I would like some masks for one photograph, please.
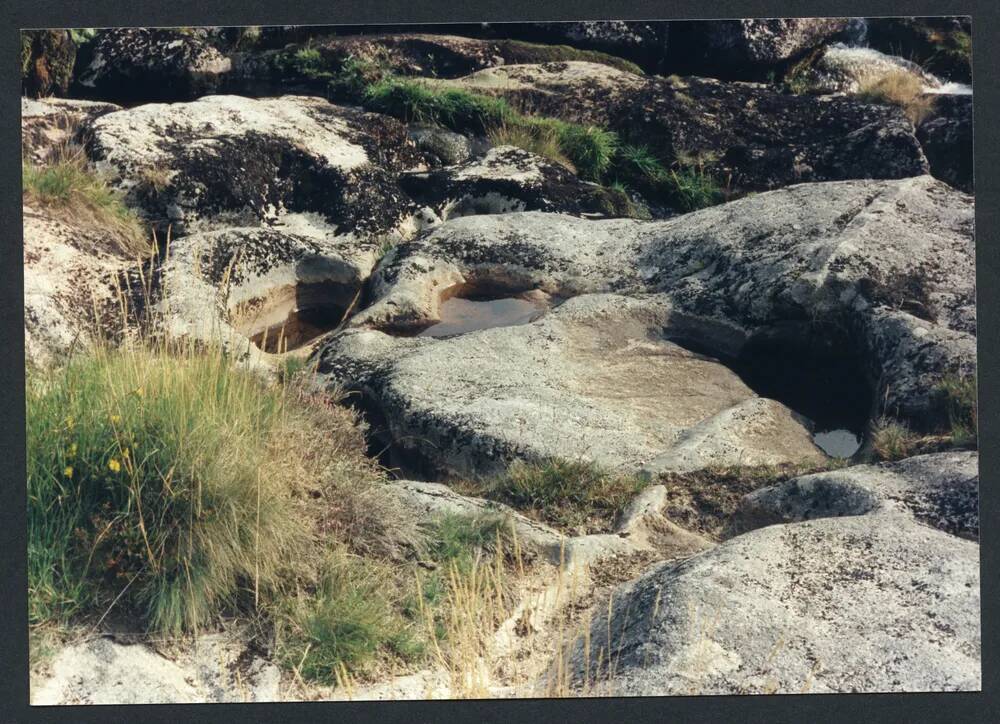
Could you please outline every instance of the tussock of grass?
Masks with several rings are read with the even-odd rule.
[[[901,421],[885,416],[873,422],[870,434],[872,452],[875,458],[882,461],[894,461],[915,455],[925,454],[952,449],[975,449],[978,445],[978,412],[976,376],[949,375],[934,387],[932,393],[937,403],[941,422],[932,433],[922,433],[914,430]]]
[[[643,145],[624,144],[619,147],[612,170],[616,176],[669,201],[672,205],[682,211],[693,211],[720,203],[726,199],[725,191],[710,173],[705,170],[705,164],[713,159],[704,155],[680,153],[672,165],[668,165],[655,156],[649,148]]]
[[[482,496],[507,504],[548,523],[573,531],[594,532],[608,530],[627,505],[647,484],[639,477],[608,471],[590,463],[554,459],[535,463],[515,462],[503,476],[493,480],[458,483],[458,487],[465,493]]]
[[[48,165],[40,166],[22,160],[22,189],[25,202],[55,211],[67,222],[103,228],[107,230],[125,255],[136,258],[148,256],[152,249],[145,227],[136,214],[124,204],[122,200],[99,175],[89,168],[82,150],[67,148]]]
[[[963,376],[953,375],[945,378],[936,386],[935,391],[947,417],[952,444],[958,447],[976,446],[978,438],[978,422],[977,381],[975,376]]]
[[[401,610],[401,601],[405,588],[390,567],[383,563],[338,552],[330,555],[323,563],[316,585],[282,604],[275,638],[277,658],[284,667],[293,671],[303,680],[334,684],[341,672],[363,673],[385,656],[409,662],[424,654],[425,646],[420,625],[406,617]]]
[[[375,475],[363,455],[364,445],[349,413],[290,387],[266,387],[255,377],[234,368],[222,354],[173,354],[165,350],[130,348],[119,351],[102,350],[72,360],[65,367],[29,375],[27,389],[30,596],[32,621],[66,620],[75,614],[99,610],[119,595],[117,605],[141,617],[152,631],[175,633],[199,629],[225,610],[274,597],[309,559],[318,511],[329,510]]]
[[[876,78],[862,81],[855,96],[866,102],[896,105],[901,108],[913,124],[917,125],[933,110],[935,99],[932,95],[925,93],[920,79],[913,74],[900,70]]]

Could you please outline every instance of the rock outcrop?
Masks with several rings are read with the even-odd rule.
[[[671,37],[671,48],[673,61],[688,72],[727,78],[755,79],[768,69],[774,68],[807,52],[847,29],[849,25],[848,18],[765,18],[756,19],[698,21],[675,24]]]
[[[952,455],[913,460],[895,468],[858,468],[804,478],[752,495],[748,507],[776,512],[793,520],[809,514],[850,516],[770,526],[741,535],[679,564],[660,566],[614,592],[611,607],[594,616],[587,648],[579,641],[570,657],[578,686],[609,695],[950,691],[977,690],[981,686],[979,608],[979,546],[918,522],[909,511],[932,525],[969,527],[968,495],[975,478],[975,457]],[[939,513],[954,509],[949,500],[964,512],[956,517]]]
[[[147,645],[122,643],[103,637],[83,641],[62,649],[52,663],[50,675],[31,688],[31,704],[36,705],[146,704],[229,702],[263,702],[280,700],[280,671],[276,665],[251,654],[243,642],[222,634],[201,636],[197,642],[168,658]]]
[[[722,355],[735,356],[753,339],[774,336],[791,343],[811,338],[813,330],[832,347],[851,348],[860,356],[886,410],[920,425],[934,424],[933,386],[948,374],[971,374],[975,368],[975,285],[972,199],[927,176],[897,181],[861,181],[798,185],[659,222],[581,220],[562,215],[527,213],[455,219],[387,255],[371,283],[373,303],[354,318],[351,324],[393,331],[418,331],[440,320],[440,304],[451,295],[483,289],[512,295],[536,288],[557,298],[599,292],[667,294],[670,312],[656,322],[672,336],[684,338]]]
[[[824,48],[808,66],[800,68],[794,73],[794,83],[798,86],[797,90],[806,90],[816,93],[856,93],[865,83],[872,83],[888,76],[902,73],[911,76],[928,89],[939,88],[942,84],[940,80],[926,71],[918,64],[897,56],[887,55],[871,48],[851,47],[839,43]]]
[[[21,30],[20,64],[21,68],[22,89],[27,95],[39,97],[55,94],[66,94],[72,79],[76,60],[77,48],[68,30],[60,29]]]
[[[535,65],[514,65],[491,68],[460,79],[432,81],[439,86],[461,88],[502,97],[533,112],[570,121],[607,126],[626,141],[644,145],[665,162],[695,167],[707,172],[732,191],[762,191],[801,182],[864,178],[902,178],[927,173],[928,165],[908,119],[897,108],[863,103],[851,98],[785,94],[763,84],[722,82],[705,78],[644,78],[591,63],[572,62]]]
[[[174,235],[215,228],[272,223],[288,212],[317,213],[341,233],[389,233],[406,221],[415,209],[396,184],[396,173],[417,163],[416,150],[407,138],[405,126],[392,118],[333,105],[319,98],[294,96],[257,100],[233,96],[207,96],[191,103],[149,104],[105,115],[85,126],[91,137],[88,150],[98,169],[111,174],[113,185],[127,192],[129,203],[140,208],[150,222],[172,226]]]
[[[76,74],[75,82],[80,91],[92,97],[120,102],[174,101],[189,100],[218,90],[223,79],[232,69],[231,61],[210,44],[203,34],[167,28],[112,28],[99,31],[87,47]]]
[[[124,322],[119,306],[119,278],[132,263],[119,252],[112,233],[102,229],[76,224],[42,208],[24,206],[24,300],[25,356],[30,363],[44,365],[62,359],[70,352],[84,350],[102,335],[119,333]]]
[[[744,497],[737,515],[744,527],[750,529],[775,523],[794,522],[818,518],[863,515],[874,512],[901,511],[930,526],[954,535],[979,540],[978,504],[979,461],[976,452],[950,452],[917,456],[895,463],[872,466],[858,466],[800,477],[772,487],[756,491]]]

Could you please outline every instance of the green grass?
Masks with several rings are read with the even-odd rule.
[[[364,93],[363,102],[367,109],[397,117],[404,120],[439,124],[457,130],[484,132],[507,121],[515,115],[508,103],[503,99],[456,89],[438,89],[421,82],[394,78],[386,78],[367,87]]]
[[[351,415],[287,386],[264,386],[256,377],[232,367],[224,356],[132,348],[73,358],[65,367],[34,372],[27,378],[28,535],[31,618],[33,625],[101,611],[111,602],[141,619],[151,631],[174,634],[204,627],[222,613],[276,596],[313,554],[312,527],[325,499],[338,500],[375,477]]]
[[[457,485],[465,493],[479,495],[507,504],[543,521],[564,529],[592,532],[608,530],[627,505],[647,484],[637,476],[610,472],[590,463],[554,459],[535,463],[514,462],[505,475],[493,480],[464,482]]]
[[[687,212],[715,205],[724,201],[726,197],[725,191],[710,172],[705,170],[706,159],[695,154],[680,154],[673,164],[667,164],[655,155],[647,146],[639,144],[622,144],[619,148],[611,171],[616,177],[667,201],[677,209]]]
[[[150,255],[151,246],[145,227],[136,214],[125,205],[121,197],[105,181],[88,166],[82,151],[67,148],[49,164],[41,166],[22,160],[22,194],[25,202],[50,210],[68,223],[100,227],[108,231],[122,253],[133,258]]]
[[[364,672],[387,656],[406,662],[417,660],[426,653],[421,625],[402,613],[401,603],[405,589],[387,564],[337,552],[324,561],[316,586],[301,593],[283,605],[276,637],[277,658],[284,667],[294,671],[305,680],[333,685],[344,668],[352,673]]]

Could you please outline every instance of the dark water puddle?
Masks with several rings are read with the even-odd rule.
[[[541,317],[552,305],[551,300],[543,295],[530,293],[521,296],[496,298],[452,297],[444,301],[440,307],[441,321],[421,331],[417,336],[432,337],[446,337],[489,328],[520,325],[529,323]]]
[[[237,330],[244,334],[261,350],[270,353],[282,353],[300,348],[337,327],[343,319],[352,297],[350,288],[336,283],[302,283],[292,287],[287,287],[274,291],[265,299],[254,300],[240,305],[232,311],[233,323]]]
[[[737,358],[720,356],[689,340],[671,339],[676,343],[694,352],[713,357],[729,367],[759,396],[776,400],[813,422],[813,441],[819,448],[832,457],[848,458],[855,454],[861,446],[868,428],[873,399],[871,391],[858,359],[829,348],[821,352],[775,342],[750,343]]]

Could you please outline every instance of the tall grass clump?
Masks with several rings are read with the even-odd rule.
[[[125,205],[121,197],[96,173],[88,166],[82,150],[67,148],[56,155],[52,163],[41,166],[22,160],[22,194],[25,202],[57,213],[67,222],[103,228],[109,232],[119,246],[122,253],[132,258],[147,257],[152,249],[144,225],[136,214]]]
[[[692,211],[722,203],[726,198],[725,190],[705,167],[704,158],[694,155],[681,153],[672,164],[665,163],[643,144],[622,144],[618,150],[611,173],[637,187],[666,200],[673,206],[684,212]]]
[[[917,125],[933,110],[935,99],[933,95],[925,93],[922,82],[918,76],[900,69],[879,77],[862,80],[855,95],[864,102],[894,105],[900,108],[913,124]]]
[[[263,608],[312,556],[313,521],[332,485],[346,477],[361,481],[367,473],[362,462],[363,443],[352,424],[332,408],[299,399],[300,393],[286,386],[267,386],[220,354],[176,353],[137,346],[115,351],[103,349],[71,359],[64,367],[30,374],[27,380],[28,532],[31,620],[38,624],[117,607],[141,618],[150,631],[175,634],[199,629],[223,612],[244,605]]]

